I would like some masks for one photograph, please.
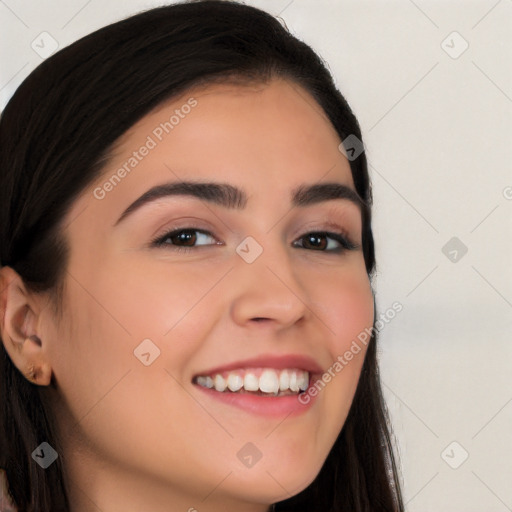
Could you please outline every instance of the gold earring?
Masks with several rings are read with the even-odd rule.
[[[37,379],[37,374],[38,372],[36,370],[35,365],[31,364],[28,370],[28,377],[30,381],[36,381]]]

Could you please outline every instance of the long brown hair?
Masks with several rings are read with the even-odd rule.
[[[66,273],[69,248],[61,233],[60,223],[78,195],[102,173],[115,141],[154,107],[196,85],[238,80],[264,83],[281,76],[305,88],[315,98],[343,141],[350,134],[362,139],[358,122],[319,56],[306,44],[296,38],[275,18],[262,10],[235,2],[216,0],[199,0],[155,8],[100,29],[60,51],[41,63],[20,85],[0,117],[0,263],[14,268],[31,291],[50,293],[57,312],[62,304],[62,287]],[[379,378],[376,351],[377,338],[373,330],[353,403],[345,423],[316,480],[298,495],[274,505],[276,511],[346,512],[403,511],[401,492]],[[44,389],[30,383],[16,368],[0,342],[0,424],[3,448],[0,463],[6,470],[10,494],[19,511],[53,512],[70,510],[63,477],[65,470],[60,458],[44,471],[31,459],[31,453],[42,441],[60,447],[52,415],[44,400]],[[371,209],[372,197],[365,153],[349,162],[356,191]],[[370,214],[363,219],[363,249],[367,273],[371,279],[375,264]]]

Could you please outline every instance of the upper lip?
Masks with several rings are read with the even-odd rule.
[[[196,374],[196,376],[200,375],[205,376],[211,375],[237,369],[262,367],[279,369],[296,368],[308,371],[311,374],[321,373],[322,369],[314,359],[308,356],[299,354],[288,354],[284,355],[264,355],[248,359],[236,361],[212,368],[207,369]]]

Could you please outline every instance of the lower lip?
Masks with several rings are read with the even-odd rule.
[[[313,396],[308,393],[314,381],[313,379],[306,391],[302,395],[274,396],[264,396],[248,394],[241,394],[230,392],[219,392],[214,389],[208,388],[194,384],[198,388],[212,398],[244,410],[253,414],[271,417],[293,417],[305,413],[312,407],[317,395]],[[303,397],[301,402],[298,398]]]

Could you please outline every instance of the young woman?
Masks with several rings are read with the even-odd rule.
[[[250,6],[224,1],[198,1],[156,8],[98,30],[48,58],[23,82],[5,108],[0,123],[1,400],[2,456],[10,498],[18,511],[286,511],[399,511],[404,510],[377,370],[374,299],[370,282],[375,263],[371,223],[371,190],[358,122],[319,57],[270,15]]]

